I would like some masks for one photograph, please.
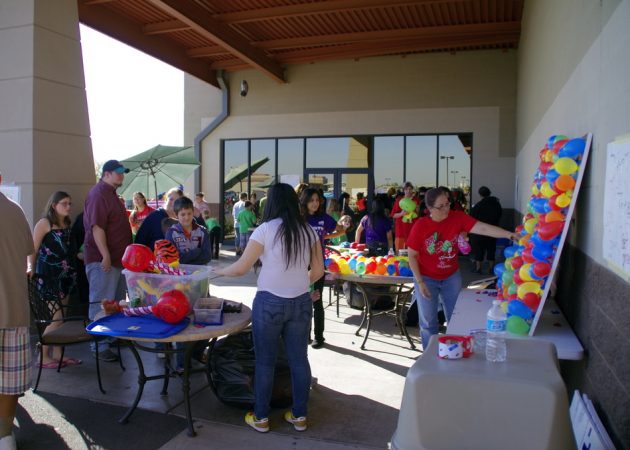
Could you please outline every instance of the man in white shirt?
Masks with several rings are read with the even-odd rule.
[[[234,204],[232,213],[234,220],[235,242],[236,254],[240,256],[242,253],[240,238],[240,230],[239,223],[237,219],[239,214],[245,207],[245,203],[248,199],[248,194],[244,192],[240,194],[240,200]]]

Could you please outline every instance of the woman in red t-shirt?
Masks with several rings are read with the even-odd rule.
[[[146,198],[142,192],[135,192],[133,195],[133,200],[134,208],[131,212],[129,219],[132,230],[133,235],[136,235],[141,225],[144,220],[154,209],[150,207],[147,203]]]
[[[517,239],[516,234],[493,225],[480,222],[461,211],[451,211],[448,193],[439,188],[428,190],[425,196],[425,201],[430,214],[417,220],[414,225],[407,240],[410,267],[414,275],[416,299],[418,305],[423,349],[428,347],[430,336],[438,333],[439,325],[437,317],[439,301],[441,297],[447,321],[449,321],[461,288],[461,278],[458,265],[458,236],[464,232],[500,238]]]

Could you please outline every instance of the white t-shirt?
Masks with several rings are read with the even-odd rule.
[[[233,214],[235,229],[239,224],[239,223],[237,219],[239,214],[245,207],[245,201],[241,200],[240,200],[234,204],[233,209]]]
[[[250,239],[262,244],[264,249],[260,259],[262,263],[262,268],[257,282],[258,290],[266,291],[283,298],[293,298],[308,292],[310,283],[308,273],[311,254],[311,248],[307,248],[309,240],[305,239],[305,248],[300,258],[292,263],[287,270],[284,252],[284,245],[282,240],[275,237],[283,220],[278,218],[262,224],[255,229]],[[310,226],[307,231],[311,236],[310,243],[318,242],[317,236]]]

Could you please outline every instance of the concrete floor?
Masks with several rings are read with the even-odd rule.
[[[161,449],[285,449],[385,449],[395,429],[407,370],[421,353],[410,349],[407,341],[399,333],[392,318],[380,317],[376,319],[365,350],[359,349],[363,338],[354,335],[362,313],[349,307],[341,296],[340,316],[336,316],[334,304],[326,308],[326,346],[320,350],[308,349],[314,382],[309,403],[309,430],[300,434],[282,420],[283,410],[273,410],[270,416],[272,432],[261,436],[243,423],[244,410],[222,404],[209,388],[204,374],[194,374],[192,381],[192,410],[198,436],[192,439],[186,435],[180,378],[172,378],[167,396],[160,396],[161,382],[149,382],[136,412],[127,425],[120,425],[116,420],[133,401],[137,385],[137,366],[128,349],[123,349],[124,371],[115,363],[102,363],[101,368],[106,395],[98,391],[93,362],[87,346],[67,348],[68,355],[83,359],[83,365],[64,368],[60,374],[53,370],[44,370],[37,394],[30,392],[20,401],[20,417],[24,418],[17,431],[19,448],[40,448],[35,441],[26,445],[30,424],[45,424],[59,435],[60,448],[99,448],[123,448],[133,436],[135,444],[130,448],[156,448],[156,444],[137,439],[138,429],[163,439]],[[106,415],[98,416],[99,425],[121,439],[113,439],[111,434],[97,442],[70,420],[59,420],[59,414],[64,418],[63,406],[51,406],[50,394],[56,394],[54,401],[69,408],[83,401],[86,405],[85,415],[96,414],[99,404],[115,408]],[[211,294],[251,305],[255,291],[255,276],[253,272],[244,277],[232,279],[221,278],[212,280]],[[147,374],[162,372],[162,362],[152,354],[142,354]],[[212,264],[226,265],[236,260],[233,252],[222,250],[221,258]],[[155,419],[147,419],[145,412],[160,413],[160,420],[172,425],[151,426]],[[470,274],[468,261],[462,261],[465,283],[479,275]],[[410,333],[419,349],[418,328],[409,328]],[[327,287],[324,292],[324,302],[328,305]]]

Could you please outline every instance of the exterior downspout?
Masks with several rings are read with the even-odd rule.
[[[221,125],[221,123],[229,116],[229,92],[227,83],[224,77],[224,71],[220,69],[217,73],[217,80],[222,92],[222,106],[221,111],[218,116],[197,135],[194,140],[194,153],[196,158],[201,162],[201,144],[204,139],[217,128]],[[200,192],[200,175],[198,172],[195,176],[194,186],[195,185],[196,192]]]

